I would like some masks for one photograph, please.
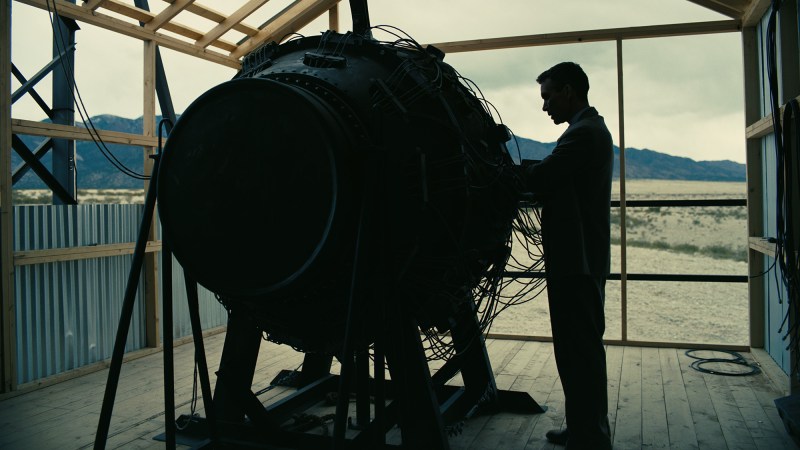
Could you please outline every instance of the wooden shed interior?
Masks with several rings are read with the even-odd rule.
[[[791,185],[774,188],[775,178],[794,170],[775,157],[775,129],[800,97],[800,9],[796,0],[672,0],[714,13],[718,19],[660,24],[626,24],[621,27],[538,31],[508,36],[471,29],[472,36],[446,37],[431,44],[446,54],[471,53],[483,57],[506,49],[577,45],[601,42],[617,45],[614,80],[617,93],[615,143],[619,148],[620,180],[619,200],[613,204],[621,218],[621,250],[614,280],[620,284],[619,335],[606,339],[607,345],[667,350],[695,348],[747,352],[762,367],[779,395],[800,395],[800,382],[796,372],[798,326],[794,300],[800,297],[791,274],[798,269],[796,257],[794,220],[800,220],[796,177],[786,176]],[[203,77],[200,73],[173,73],[168,80],[159,47],[203,62],[210,72],[232,74],[241,69],[244,57],[267,42],[284,42],[299,32],[314,34],[329,30],[344,32],[352,26],[350,4],[336,0],[240,0],[235,8],[201,0],[0,0],[0,128],[0,388],[0,411],[22,397],[79,377],[94,377],[107,368],[111,345],[97,355],[78,357],[78,366],[55,362],[56,369],[31,369],[42,356],[25,357],[22,353],[42,351],[26,347],[31,327],[56,310],[20,315],[27,290],[36,290],[34,272],[37,267],[63,267],[61,273],[93,269],[78,265],[98,260],[120,261],[123,275],[135,250],[135,239],[123,237],[108,243],[82,243],[20,248],[13,194],[18,169],[11,165],[15,151],[52,191],[53,205],[78,205],[74,166],[74,141],[95,141],[141,147],[145,176],[152,171],[160,133],[157,117],[176,117],[168,83],[174,88],[190,77]],[[741,76],[744,122],[740,125],[746,150],[747,198],[706,203],[690,201],[689,206],[747,206],[747,230],[740,231],[748,253],[747,274],[641,274],[627,268],[625,236],[627,208],[644,207],[625,197],[625,73],[623,69],[623,43],[639,39],[734,34],[741,36],[741,66],[717,68],[719,77]],[[74,115],[60,116],[75,100],[54,93],[51,105],[36,92],[36,84],[65,62],[96,58],[75,49],[73,24],[96,27],[142,43],[141,86],[117,86],[121,89],[141,90],[142,133],[134,134],[79,125]],[[626,285],[635,281],[734,283],[747,287],[749,333],[747,343],[697,342],[691,338],[666,341],[629,336]],[[21,6],[57,14],[73,35],[69,48],[54,49],[54,60],[36,73],[21,74],[14,64],[12,29],[29,25],[15,20],[13,9]],[[160,271],[161,235],[154,225],[147,239],[138,294],[141,307],[136,343],[126,348],[126,361],[148,357],[164,349],[161,309],[163,275]],[[531,361],[539,350],[529,346],[549,342],[549,336],[499,332],[488,336],[495,341],[489,356],[504,359],[509,351],[528,353]],[[436,16],[444,8],[411,1],[409,6],[441,23],[440,35],[449,36],[447,24],[463,14],[489,14],[490,9]],[[37,102],[51,120],[40,121],[12,116],[12,104],[24,97]],[[224,333],[226,316],[209,292],[208,307],[221,317],[204,323],[206,337]],[[769,44],[769,20],[775,3],[781,4],[774,49]],[[39,148],[30,149],[16,142],[21,134],[47,139]],[[473,436],[474,441],[459,441],[454,447],[496,448]],[[730,440],[722,447],[697,440],[693,448],[738,448]],[[766,442],[788,449],[791,442],[783,435]],[[773,87],[769,78],[771,52],[777,62]],[[54,166],[47,168],[38,160],[50,150]],[[775,204],[783,200],[787,217],[776,217]],[[491,8],[509,9],[524,2],[500,2]],[[175,337],[176,344],[193,341],[190,332]],[[42,29],[38,38],[50,42],[52,29]],[[115,330],[110,323],[104,339],[112,341]],[[51,297],[69,296],[71,291],[65,288]],[[142,211],[131,213],[134,224]],[[617,448],[627,448],[622,441],[614,441]],[[670,439],[677,439],[678,430],[672,429]],[[116,308],[104,317],[119,316]],[[56,226],[44,233],[61,233]],[[484,15],[480,20],[491,23],[492,17]],[[62,155],[66,162],[56,162],[56,155]],[[789,223],[789,230],[779,230],[783,223]],[[500,365],[514,365],[510,357]],[[677,206],[668,202],[653,207]],[[536,7],[524,7],[523,15]]]

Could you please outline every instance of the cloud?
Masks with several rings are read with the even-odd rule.
[[[741,37],[736,33],[717,35],[624,41],[626,144],[646,148],[701,159],[730,159],[744,161]],[[612,0],[600,1],[526,0],[441,0],[435,1],[409,0],[401,2],[374,1],[369,4],[372,25],[386,23],[398,26],[423,43],[579,30],[726,19],[722,16],[685,0]],[[619,131],[615,42],[605,42],[450,54],[444,59],[463,75],[475,81],[499,111],[505,121],[518,135],[553,142],[564,129],[553,125],[542,111],[535,78],[540,72],[558,62],[570,59],[582,65],[591,78],[590,100],[604,116],[617,143]],[[76,69],[77,82],[90,115],[107,113],[136,118],[142,114],[142,42],[80,23]],[[166,49],[161,49],[173,101],[179,113],[206,90],[233,77],[234,70]],[[13,13],[12,61],[29,77],[52,58],[49,37],[49,22],[46,12],[12,1]],[[45,116],[28,97],[14,105],[13,117],[39,120]],[[327,27],[327,17],[321,17],[303,31],[310,36]],[[351,28],[347,2],[340,2],[341,30]],[[49,101],[50,79],[43,80],[36,89]],[[231,0],[224,5],[232,10],[245,0]],[[250,18],[247,23],[260,24],[258,18]]]

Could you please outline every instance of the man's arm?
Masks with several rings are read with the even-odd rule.
[[[586,153],[588,148],[587,143],[591,138],[589,129],[581,127],[565,133],[551,154],[539,163],[525,169],[525,181],[527,189],[532,192],[546,194],[555,190],[566,181],[581,171],[581,167],[589,162]]]

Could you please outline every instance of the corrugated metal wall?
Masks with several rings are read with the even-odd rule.
[[[183,270],[173,256],[173,313],[174,317],[173,332],[176,339],[182,337],[191,335],[191,326],[189,318],[187,298]],[[217,300],[214,294],[201,286],[199,286],[198,290],[201,324],[203,329],[213,328],[226,325],[228,316],[227,312]],[[159,271],[160,276],[163,274]]]
[[[93,363],[110,357],[120,315],[120,311],[132,255],[114,257],[18,266],[15,270],[18,382],[25,383]],[[67,206],[34,205],[14,207],[15,251],[36,250],[130,242],[134,241],[142,213],[142,205],[89,205]],[[134,350],[145,347],[143,285],[141,283],[126,350]]]
[[[120,317],[120,311],[133,255],[110,257],[19,266],[15,267],[15,301],[16,310],[18,383],[26,383],[110,358]],[[14,207],[14,251],[22,251],[135,242],[143,211],[143,205],[83,205],[71,206],[34,205]],[[180,266],[175,262],[173,269],[174,310],[175,320],[173,327],[175,338],[191,335],[183,276]],[[146,347],[144,289],[144,277],[141,276],[126,351],[140,349]],[[204,329],[225,325],[228,315],[211,293],[200,288],[201,321]]]

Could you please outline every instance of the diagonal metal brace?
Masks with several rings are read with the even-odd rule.
[[[51,120],[53,117],[52,110],[37,92],[31,87],[28,92],[34,100]],[[22,74],[16,66],[12,62],[12,73],[19,82],[23,85],[27,83],[28,81]]]
[[[22,158],[57,197],[66,204],[77,204],[77,200],[71,196],[61,184],[43,164],[39,160],[36,156],[17,135],[12,134],[12,147],[17,153]]]
[[[26,93],[30,90],[40,81],[53,70],[54,66],[60,62],[60,60],[75,49],[75,44],[72,44],[57,56],[49,63],[46,65],[29,80],[26,82],[11,95],[11,103],[14,103]]]
[[[14,171],[12,175],[12,186],[22,179],[27,172],[31,169],[31,165],[27,161],[23,161]],[[32,153],[37,160],[41,160],[41,159],[48,151],[52,149],[54,142],[52,138],[47,138],[44,142],[39,145]]]

